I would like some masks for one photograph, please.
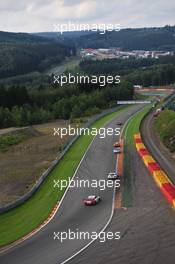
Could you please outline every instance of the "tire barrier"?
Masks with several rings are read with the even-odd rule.
[[[134,136],[136,148],[138,153],[142,159],[145,165],[153,177],[153,178],[157,185],[158,186],[165,197],[166,199],[173,208],[175,208],[175,186],[171,181],[167,175],[161,168],[157,162],[156,162],[143,143],[142,139],[140,134],[135,134],[135,136]]]

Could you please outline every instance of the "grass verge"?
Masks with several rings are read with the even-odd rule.
[[[134,175],[132,167],[133,160],[132,159],[132,154],[135,147],[134,144],[134,134],[139,133],[139,130],[140,124],[144,116],[146,115],[150,108],[150,106],[147,106],[141,111],[135,114],[134,117],[130,120],[125,129],[124,134],[125,145],[124,150],[124,180],[123,178],[124,184],[124,189],[123,193],[122,202],[124,207],[131,207],[133,203],[133,187]]]
[[[56,203],[60,201],[65,191],[65,189],[61,191],[53,188],[53,179],[67,179],[70,177],[72,177],[82,157],[87,149],[93,138],[93,136],[84,135],[80,137],[72,146],[60,162],[47,178],[38,191],[26,202],[22,205],[4,214],[0,215],[0,247],[9,244],[30,232],[42,223],[49,215]],[[92,126],[98,129],[111,120],[126,110],[126,109],[121,109],[116,112],[107,115],[103,117],[94,123]]]
[[[161,112],[155,120],[154,122],[154,126],[157,133],[160,137],[160,138],[165,145],[171,152],[175,152],[175,116],[175,112],[171,110],[165,110]]]

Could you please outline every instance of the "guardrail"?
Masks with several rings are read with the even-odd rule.
[[[162,106],[163,108],[168,106],[171,102],[171,101],[175,99],[175,92],[169,96],[165,99],[165,101]]]
[[[175,99],[175,91],[174,93],[170,95],[165,98],[164,102],[161,107],[163,108],[167,106],[171,101]],[[142,130],[142,126],[144,121],[145,121],[146,117],[155,111],[156,108],[150,108],[150,110],[149,110],[141,121],[140,126],[140,130]]]
[[[43,173],[39,179],[28,193],[25,194],[14,202],[11,203],[0,207],[0,214],[4,213],[13,209],[21,205],[25,202],[30,198],[31,198],[33,194],[37,191],[48,176],[59,163],[63,158],[66,153],[74,143],[80,136],[78,135],[76,136],[74,136],[69,139],[63,147],[63,151],[61,153],[60,157],[53,161],[49,168]],[[106,110],[101,113],[96,115],[91,118],[90,119],[83,127],[86,128],[90,127],[91,125],[99,119],[110,113],[114,112],[119,109],[123,107],[122,106],[118,106],[111,109]]]

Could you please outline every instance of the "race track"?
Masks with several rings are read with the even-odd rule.
[[[110,218],[113,205],[113,196],[114,192],[113,188],[106,189],[105,191],[100,190],[100,188],[96,189],[92,188],[73,188],[68,191],[54,219],[38,233],[24,242],[4,253],[0,254],[0,263],[5,264],[29,264],[33,263],[38,264],[59,264],[63,262],[89,243],[91,240],[66,240],[62,243],[58,240],[54,240],[53,237],[54,232],[68,231],[68,229],[89,232],[100,232],[104,227]],[[116,158],[112,152],[113,143],[118,139],[114,136],[108,136],[104,139],[100,139],[98,135],[92,143],[85,156],[75,176],[76,178],[83,179],[106,179],[108,173],[115,170],[116,162]],[[134,106],[129,110],[122,113],[119,117],[108,123],[106,127],[116,127],[116,122],[119,121],[125,122],[133,114],[143,106]],[[98,206],[92,207],[85,207],[82,202],[82,199],[91,194],[101,195],[102,201]],[[93,245],[89,248],[94,249]]]
[[[105,243],[95,242],[93,246],[89,248],[70,262],[70,264],[85,264],[89,263],[102,264],[164,264],[175,264],[175,212],[169,205],[157,186],[134,147],[128,153],[132,165],[131,168],[133,175],[133,205],[129,208],[116,209],[112,221],[107,230],[115,232],[116,230],[120,230],[122,234],[120,241],[108,241]],[[153,139],[150,135],[151,133],[150,121],[153,115],[149,115],[145,121],[145,125],[142,131],[145,143],[149,146],[149,150],[155,154],[159,161],[159,155],[164,155],[161,153],[155,153],[155,148],[152,147]],[[163,161],[160,164],[164,166]]]

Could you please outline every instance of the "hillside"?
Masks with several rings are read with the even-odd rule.
[[[52,39],[65,39],[63,38],[74,39],[79,38],[81,36],[86,36],[91,34],[91,35],[95,33],[91,31],[92,32],[86,31],[71,31],[69,32],[63,32],[62,34],[58,32],[42,32],[34,33],[31,35],[36,36]]]
[[[24,74],[36,71],[42,72],[51,65],[61,63],[67,56],[74,55],[76,52],[75,47],[80,48],[92,47],[93,48],[101,48],[118,47],[124,50],[134,50],[138,49],[149,50],[166,50],[175,51],[175,27],[166,26],[162,28],[152,28],[130,29],[124,29],[118,32],[108,32],[105,34],[101,34],[94,32],[66,32],[62,35],[54,32],[44,32],[34,34],[20,33],[12,33],[0,31],[0,78],[5,78]]]
[[[112,31],[114,32],[108,32],[105,34],[100,34],[98,33],[85,36],[81,36],[76,40],[76,44],[78,47],[85,48],[91,47],[92,48],[101,48],[118,47],[124,50],[138,50],[136,49],[145,50],[166,50],[175,51],[175,26],[171,27],[167,26],[162,28],[151,28],[129,29],[123,29],[118,32]]]
[[[0,31],[0,42],[15,42],[13,41],[18,42],[31,42],[35,41],[36,42],[45,42],[46,40],[42,37],[36,36],[26,33],[14,33],[10,32]]]
[[[57,63],[63,61],[65,57],[70,55],[71,48],[67,46],[63,45],[56,41],[24,33],[14,33],[0,32],[0,78],[4,78],[19,75],[27,73],[34,71],[42,71],[52,64]]]
[[[171,152],[175,152],[175,112],[170,110],[164,110],[155,120],[155,127],[156,131],[167,148],[169,148]]]

